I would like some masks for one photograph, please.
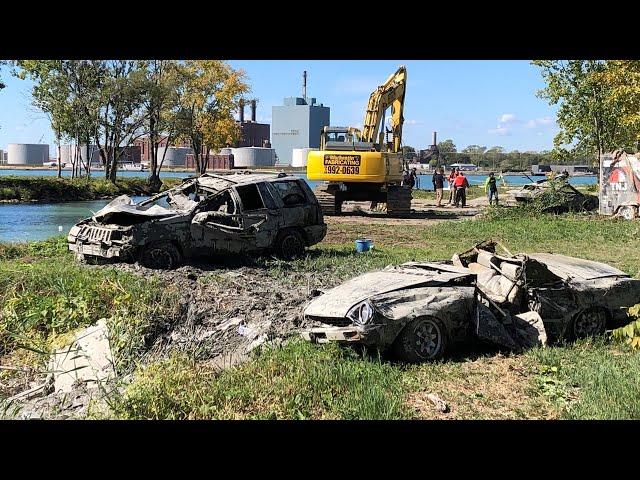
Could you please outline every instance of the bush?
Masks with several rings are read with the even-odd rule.
[[[612,335],[615,340],[621,343],[629,344],[632,348],[636,349],[640,348],[640,303],[628,309],[629,316],[636,319],[623,327],[613,330]]]

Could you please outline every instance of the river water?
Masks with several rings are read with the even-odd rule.
[[[66,235],[71,227],[80,220],[88,217],[108,203],[110,200],[96,200],[46,204],[0,204],[0,241],[22,241],[39,240],[62,234]],[[57,172],[53,170],[0,170],[0,176],[7,175],[34,176],[55,176]],[[588,185],[595,184],[598,180],[596,176],[571,177],[570,182],[575,185]],[[521,185],[531,182],[526,176],[504,176],[507,185]],[[419,184],[421,188],[432,189],[431,175],[419,175]],[[484,183],[486,176],[478,175],[468,175],[470,185],[479,185]],[[194,174],[187,172],[166,172],[165,177],[185,178]],[[122,171],[117,174],[123,176],[146,176],[147,172]],[[314,188],[318,182],[308,181],[309,185]],[[293,174],[306,179],[304,174]],[[531,177],[538,180],[543,177]]]

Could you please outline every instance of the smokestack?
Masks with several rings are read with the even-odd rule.
[[[307,96],[307,70],[303,71],[303,85],[302,94],[304,99],[306,100]]]
[[[252,122],[256,122],[256,101],[254,98],[251,102],[250,106],[251,108],[251,120]]]
[[[437,145],[437,132],[434,131],[433,134],[433,145]]]
[[[244,121],[244,100],[240,100],[239,103],[239,120],[242,124]]]

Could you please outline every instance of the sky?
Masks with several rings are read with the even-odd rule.
[[[539,70],[528,61],[492,61],[476,60],[436,61],[424,60],[414,61],[322,60],[306,61],[256,60],[252,61],[230,61],[232,67],[244,69],[252,90],[249,98],[258,98],[257,121],[271,123],[271,106],[282,105],[283,97],[302,96],[302,71],[308,72],[307,95],[330,107],[331,125],[336,126],[362,126],[369,94],[401,65],[407,66],[407,87],[405,101],[403,144],[419,149],[427,148],[432,142],[432,131],[438,131],[438,141],[452,138],[459,151],[467,145],[502,146],[507,150],[532,151],[551,150],[553,138],[558,130],[555,120],[556,108],[536,96],[536,91],[544,86]],[[9,143],[50,143],[53,158],[54,137],[46,117],[30,105],[31,82],[11,77],[6,67],[0,72],[6,88],[0,91],[0,149],[6,149]]]

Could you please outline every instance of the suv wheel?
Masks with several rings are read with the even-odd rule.
[[[303,256],[305,252],[305,243],[303,238],[299,231],[295,230],[287,230],[279,234],[276,244],[276,253],[282,258],[287,260]]]
[[[178,266],[181,260],[181,256],[179,251],[173,244],[166,242],[150,244],[149,246],[145,247],[141,255],[141,262],[145,267],[155,269],[172,269]]]
[[[393,349],[396,355],[402,360],[413,363],[428,360],[436,360],[442,358],[447,346],[447,335],[444,325],[436,318],[427,316],[413,320],[405,326],[396,339],[393,345]]]

